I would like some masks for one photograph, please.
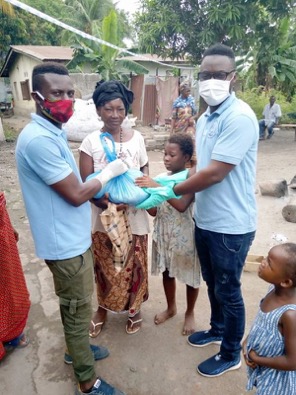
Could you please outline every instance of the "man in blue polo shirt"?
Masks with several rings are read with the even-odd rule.
[[[68,146],[66,136],[61,126],[73,115],[74,95],[73,84],[66,68],[58,63],[47,62],[34,67],[32,78],[32,97],[36,104],[36,114],[32,114],[32,121],[23,129],[17,141],[16,156],[18,175],[34,241],[37,255],[44,259],[53,275],[55,290],[60,302],[60,311],[67,348],[64,359],[66,363],[73,363],[74,372],[78,382],[75,394],[84,394],[118,395],[124,394],[101,379],[97,379],[94,367],[94,361],[107,357],[109,353],[105,347],[89,346],[89,323],[92,312],[91,301],[93,290],[93,260],[90,248],[91,242],[91,216],[89,200],[112,178],[125,172],[128,167],[119,159],[110,163],[101,173],[88,182],[82,183],[74,157]]]
[[[197,191],[195,199],[196,245],[200,260],[203,277],[207,285],[211,309],[210,330],[197,332],[189,336],[188,341],[192,346],[202,347],[212,343],[221,344],[219,352],[197,366],[198,373],[208,377],[215,377],[231,370],[238,369],[241,365],[240,351],[245,324],[245,311],[240,280],[246,256],[255,236],[256,220],[255,182],[257,149],[259,133],[256,116],[247,104],[236,98],[232,90],[236,78],[234,53],[230,48],[221,44],[216,44],[205,51],[199,73],[199,88],[200,94],[209,106],[205,113],[198,120],[196,131],[196,142],[198,163],[196,174],[184,182],[175,186],[174,191],[177,195]]]
[[[196,139],[197,165],[196,173],[185,181],[173,187],[167,186],[150,190],[151,196],[138,207],[147,209],[179,195],[195,192],[195,239],[203,277],[207,285],[211,309],[210,330],[195,332],[188,337],[189,344],[196,347],[202,347],[212,344],[221,344],[219,352],[197,366],[199,374],[209,377],[219,376],[228,371],[238,369],[241,365],[240,351],[245,324],[245,310],[240,280],[246,256],[255,236],[256,220],[255,182],[257,149],[259,133],[258,123],[255,115],[247,104],[237,99],[232,90],[236,78],[234,53],[228,46],[216,44],[205,51],[199,73],[199,92],[208,105],[206,112],[199,118],[196,128]]]

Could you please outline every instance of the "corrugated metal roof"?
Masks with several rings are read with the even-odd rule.
[[[150,61],[154,60],[162,62],[172,62],[172,59],[170,58],[162,58],[157,55],[153,54],[145,54],[137,55],[137,54],[134,56],[124,56],[124,59],[136,61],[141,61],[145,62],[146,61]],[[145,59],[142,58],[145,57]],[[120,59],[122,59],[121,57]]]
[[[45,46],[23,45],[11,45],[3,66],[0,72],[0,77],[9,77],[9,70],[14,62],[17,55],[22,54],[39,60],[43,62],[46,61],[50,61],[67,62],[71,60],[73,56],[73,49],[69,47],[55,46]]]
[[[146,62],[149,61],[157,61],[167,63],[191,63],[185,58],[172,60],[174,59],[167,57],[168,58],[163,58],[157,55],[153,54],[144,54],[138,55],[140,54],[133,56],[124,56],[123,58],[119,58],[121,59],[132,60],[137,62],[138,61]],[[145,59],[143,58],[144,56],[145,58]]]

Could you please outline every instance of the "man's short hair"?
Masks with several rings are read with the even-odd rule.
[[[37,91],[41,89],[43,77],[44,74],[51,73],[61,75],[69,75],[69,71],[68,70],[64,65],[57,62],[45,62],[38,65],[37,65],[33,68],[32,77],[32,87],[33,91]]]
[[[205,50],[204,54],[203,55],[203,60],[206,56],[217,55],[225,56],[227,57],[233,61],[233,65],[235,66],[235,56],[233,50],[229,47],[223,44],[219,43],[217,43]]]

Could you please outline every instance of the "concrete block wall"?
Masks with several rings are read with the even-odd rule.
[[[161,152],[164,148],[165,143],[170,135],[169,130],[168,130],[164,127],[162,127],[155,129],[152,127],[139,128],[135,128],[140,131],[144,138],[147,151],[156,150],[161,150]]]

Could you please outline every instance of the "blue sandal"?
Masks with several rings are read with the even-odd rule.
[[[25,333],[22,333],[22,334],[8,342],[4,342],[4,346],[6,351],[11,351],[15,349],[16,348],[22,348],[26,347],[29,343],[29,339],[30,338],[26,337]]]

